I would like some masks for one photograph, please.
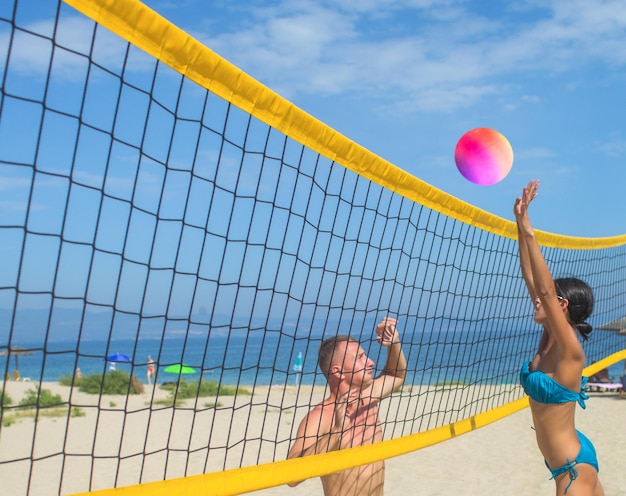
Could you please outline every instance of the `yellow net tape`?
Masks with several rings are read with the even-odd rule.
[[[528,396],[520,399],[460,421],[424,432],[386,441],[372,445],[358,447],[350,449],[350,456],[345,456],[346,450],[316,455],[313,464],[310,458],[301,458],[189,477],[97,491],[82,494],[94,494],[100,496],[117,496],[121,495],[138,496],[169,496],[173,494],[200,494],[210,496],[224,496],[235,495],[319,476],[352,467],[356,458],[363,464],[402,455],[446,441],[492,423],[528,407]],[[589,376],[626,358],[626,349],[607,357],[585,368],[584,375]]]
[[[130,0],[64,0],[71,6],[198,84],[295,140],[343,166],[401,195],[447,216],[492,233],[512,239],[516,237],[515,224],[463,202],[407,173],[330,128],[258,82],[138,1]],[[368,446],[353,448],[347,457],[345,451],[317,455],[314,461],[309,458],[290,460],[266,464],[171,480],[97,491],[89,494],[139,495],[202,494],[218,495],[237,494],[322,475],[354,466],[408,453],[452,438],[486,425],[525,408],[529,400],[525,397],[518,400],[445,426]],[[595,239],[561,236],[539,231],[538,236],[541,244],[548,247],[575,249],[597,249],[626,244],[626,235]],[[597,362],[585,370],[589,375],[626,358],[625,350]]]
[[[409,174],[325,125],[257,81],[143,4],[134,0],[64,0],[68,4],[198,84],[304,145],[349,169],[401,195],[457,220],[508,238],[516,238],[516,228],[514,223],[459,200]],[[581,238],[564,236],[538,231],[539,242],[544,246],[575,249],[597,249],[626,244],[626,235],[601,238]]]

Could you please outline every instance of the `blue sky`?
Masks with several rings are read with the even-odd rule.
[[[626,179],[626,134],[623,115],[626,108],[626,6],[619,0],[478,1],[456,0],[349,0],[216,2],[147,0],[146,4],[266,85],[338,131],[410,173],[459,198],[504,218],[511,219],[513,201],[530,178],[540,178],[542,185],[531,215],[536,228],[556,233],[588,238],[626,234],[626,199],[623,186]],[[477,126],[497,129],[509,139],[516,157],[508,178],[493,186],[477,186],[462,178],[454,165],[454,148],[461,135]]]
[[[233,63],[336,130],[412,174],[457,197],[510,220],[514,199],[531,177],[542,180],[540,196],[533,207],[534,224],[539,229],[572,236],[595,237],[626,234],[623,161],[626,156],[626,135],[622,128],[625,103],[626,7],[617,2],[585,1],[492,3],[449,1],[329,2],[217,2],[148,0],[150,6]],[[206,137],[198,140],[204,91],[186,81],[178,101],[181,76],[160,68],[154,59],[128,44],[101,28],[92,47],[93,24],[65,5],[55,27],[55,4],[41,0],[20,0],[15,23],[23,27],[10,36],[11,3],[0,3],[0,69],[4,70],[2,119],[0,133],[0,287],[21,287],[20,304],[27,308],[48,306],[52,287],[57,298],[86,297],[92,303],[138,312],[143,298],[160,311],[170,302],[183,314],[190,314],[194,290],[213,296],[219,309],[235,297],[229,292],[237,280],[247,287],[240,294],[268,305],[251,287],[270,288],[275,273],[307,279],[296,266],[295,253],[315,264],[328,253],[350,253],[320,242],[320,252],[307,250],[308,234],[301,225],[275,214],[284,223],[273,225],[267,254],[263,250],[273,194],[278,207],[286,207],[299,183],[287,168],[280,174],[255,154],[246,154],[237,196],[209,182],[221,147]],[[509,138],[516,156],[510,176],[494,186],[477,186],[464,179],[454,166],[454,145],[465,132],[476,127],[494,127]],[[239,174],[240,149],[224,147],[215,184],[232,188]],[[225,114],[226,102],[213,97],[206,114],[218,120]],[[228,127],[243,135],[247,116],[231,112]],[[320,215],[320,223],[357,219],[338,209],[339,215]],[[347,180],[338,167],[330,181],[330,190]],[[266,135],[260,125],[255,142],[245,144],[253,149],[263,146]],[[0,293],[0,307],[13,305],[14,292]],[[253,248],[242,249],[244,239],[251,221]],[[272,258],[284,237],[285,260]],[[160,105],[181,111],[177,123]],[[327,256],[326,268],[335,270],[340,258]],[[310,201],[320,201],[320,192],[313,187]],[[153,85],[158,106],[146,95]],[[202,180],[190,181],[191,167]],[[258,209],[250,206],[253,195],[258,196]],[[223,265],[238,270],[214,272]],[[190,273],[204,277],[199,286]],[[285,151],[299,156],[299,146]]]
[[[499,303],[524,291],[515,256],[492,248],[490,236],[470,234],[455,222],[438,228],[455,232],[446,237],[435,235],[429,218],[412,210],[411,225],[420,225],[411,238],[406,212],[415,206],[324,163],[331,190],[352,189],[367,200],[348,210],[337,191],[322,192],[312,181],[315,159],[273,136],[256,122],[245,153],[208,132],[200,136],[200,121],[223,129],[226,103],[217,97],[204,104],[204,92],[165,68],[104,29],[94,31],[92,23],[65,5],[55,27],[55,4],[46,0],[19,0],[15,34],[10,32],[11,3],[0,3],[0,64],[3,98],[0,126],[0,309],[11,309],[15,318],[0,319],[0,343],[64,338],[121,337],[195,332],[285,328],[306,336],[321,323],[375,320],[379,312],[415,316],[443,327],[488,293]],[[532,212],[537,229],[584,238],[626,234],[626,203],[623,192],[626,135],[624,131],[626,44],[626,6],[617,2],[584,1],[524,2],[399,1],[223,2],[148,0],[147,4],[242,69],[333,128],[410,173],[461,199],[511,220],[513,201],[530,178],[540,178],[543,186]],[[516,157],[512,172],[501,183],[488,187],[471,184],[454,167],[455,142],[467,131],[477,127],[493,127],[509,137]],[[230,111],[228,133],[244,135],[248,116]],[[502,306],[489,304],[472,313],[475,320],[497,318]],[[577,266],[578,254],[559,263],[561,273]],[[603,302],[606,321],[618,317],[619,308]],[[259,158],[267,135],[270,152],[264,162]],[[163,108],[177,108],[177,121]],[[601,291],[614,287],[602,280]],[[415,257],[403,256],[417,246]],[[608,278],[620,278],[619,268]]]

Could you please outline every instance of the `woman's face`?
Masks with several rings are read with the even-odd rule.
[[[544,325],[547,323],[547,316],[543,305],[539,297],[536,297],[534,301],[535,313],[534,320],[537,324]],[[557,296],[562,309],[563,309],[563,304],[564,298],[561,296]]]
[[[534,317],[534,321],[538,324],[543,325],[546,320],[545,310],[544,310],[543,306],[539,297],[536,297],[534,301],[535,312]]]

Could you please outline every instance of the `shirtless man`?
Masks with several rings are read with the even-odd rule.
[[[386,364],[380,376],[373,377],[374,363],[355,339],[341,335],[324,341],[320,347],[318,362],[321,370],[328,382],[329,396],[309,412],[298,426],[297,437],[288,453],[288,459],[374,443],[382,440],[382,430],[378,414],[380,401],[403,384],[407,366],[396,327],[396,319],[386,317],[376,328],[377,342],[388,349]],[[384,474],[384,461],[373,463],[321,476],[325,496],[383,496]],[[288,484],[293,487],[302,481]]]

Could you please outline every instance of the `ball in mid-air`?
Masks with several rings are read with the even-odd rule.
[[[511,170],[513,163],[513,151],[511,145],[504,135],[490,128],[477,128],[469,131],[460,138],[455,148],[455,160],[457,168],[464,177],[473,183],[480,185],[492,185],[504,179]]]

